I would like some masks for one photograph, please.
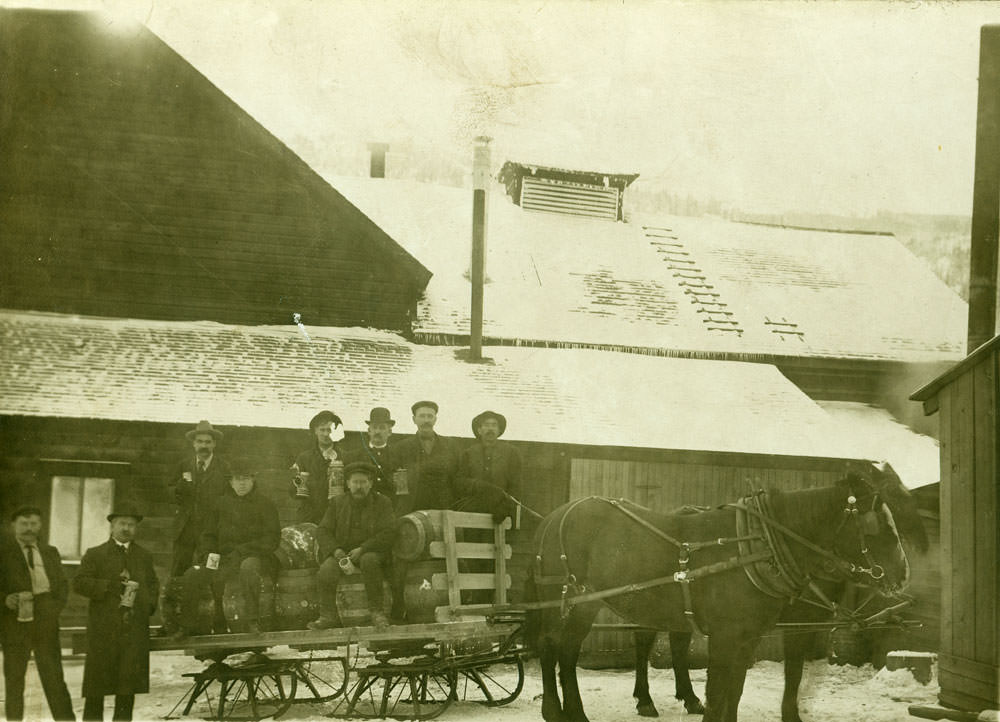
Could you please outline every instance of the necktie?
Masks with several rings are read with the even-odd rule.
[[[30,569],[34,569],[34,557],[33,552],[34,548],[33,545],[29,545],[26,547],[27,551],[27,562]]]
[[[206,469],[205,462],[203,461],[199,461],[198,464],[198,468],[200,472],[204,472]]]

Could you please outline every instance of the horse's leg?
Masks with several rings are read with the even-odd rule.
[[[802,677],[804,662],[809,650],[813,648],[815,641],[815,633],[809,632],[784,631],[782,639],[783,643],[784,669],[784,688],[781,707],[781,722],[802,722],[798,709],[798,692]]]
[[[732,691],[737,668],[740,663],[740,646],[744,638],[740,635],[719,630],[709,636],[709,660],[707,676],[705,710],[703,722],[729,722]]]
[[[559,697],[556,672],[559,650],[559,639],[561,635],[556,631],[541,634],[538,641],[538,651],[540,664],[542,672],[543,688],[542,717],[547,722],[560,722],[564,719]],[[558,618],[552,620],[553,624],[558,625]]]
[[[672,664],[675,678],[675,698],[683,701],[685,709],[689,714],[703,714],[705,710],[704,706],[694,691],[691,683],[689,671],[689,655],[693,632],[669,632]]]
[[[655,642],[656,632],[648,629],[638,629],[634,631],[635,659],[635,681],[633,696],[637,700],[636,709],[639,715],[650,717],[659,717],[658,713],[649,693],[648,674],[648,663],[649,655]]]
[[[754,654],[759,638],[744,639],[737,649],[731,675],[725,714],[723,718],[724,722],[738,722],[738,707],[743,691],[747,672],[754,660]]]
[[[596,603],[576,605],[564,621],[559,652],[559,677],[563,694],[563,712],[567,722],[589,722],[584,711],[577,680],[576,667],[582,642],[589,632],[600,606]]]

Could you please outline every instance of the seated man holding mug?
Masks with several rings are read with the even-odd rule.
[[[332,499],[316,533],[319,550],[320,567],[316,577],[320,600],[321,616],[307,625],[311,629],[324,629],[341,626],[336,606],[336,592],[342,576],[360,571],[363,580],[374,627],[385,628],[389,623],[384,606],[383,583],[395,532],[395,521],[391,501],[384,495],[371,489],[378,470],[373,465],[363,462],[354,462],[345,467],[345,476],[348,493]]]

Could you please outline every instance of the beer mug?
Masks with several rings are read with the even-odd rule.
[[[133,608],[137,590],[140,584],[132,579],[124,583],[124,588],[121,595],[120,606],[128,608]]]
[[[187,471],[185,471],[182,475],[183,480],[188,483],[193,483],[193,476],[191,472]]]
[[[296,498],[310,498],[310,493],[308,484],[309,472],[299,471],[293,479],[293,483],[295,488],[295,494]]]
[[[17,622],[30,622],[34,620],[33,611],[34,611],[33,600],[33,593],[25,591],[18,594],[18,609]]]
[[[220,560],[220,553],[208,553],[205,566],[209,569],[216,570],[219,568]]]
[[[393,481],[396,495],[406,495],[409,493],[408,488],[408,474],[406,468],[401,468],[394,471],[393,476]]]
[[[342,461],[338,460],[334,460],[330,462],[328,469],[328,480],[329,484],[328,499],[332,499],[344,493],[344,465]]]
[[[358,573],[358,569],[353,563],[349,555],[346,555],[339,560],[339,565],[343,574],[350,575]]]

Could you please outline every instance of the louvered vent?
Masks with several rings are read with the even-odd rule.
[[[521,205],[524,209],[595,218],[602,218],[614,221],[618,219],[619,203],[619,189],[615,187],[608,187],[525,176],[522,181],[521,196]]]

